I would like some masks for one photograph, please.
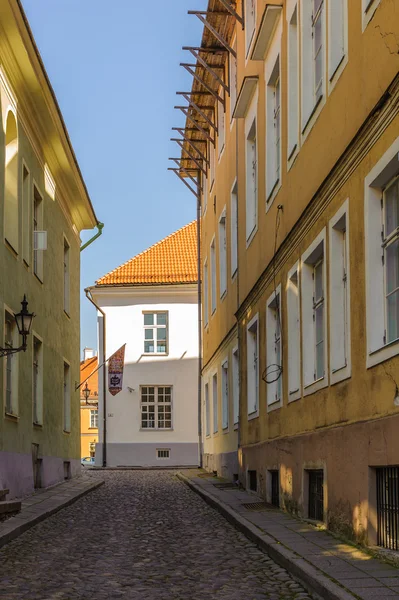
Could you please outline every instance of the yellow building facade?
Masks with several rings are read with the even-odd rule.
[[[221,474],[239,478],[242,484],[276,505],[308,519],[325,522],[331,529],[365,542],[391,547],[398,535],[383,518],[387,497],[397,494],[399,477],[398,413],[399,317],[399,159],[399,50],[392,25],[399,22],[399,5],[389,0],[288,0],[271,4],[262,0],[241,0],[234,4],[236,12],[218,0],[210,0],[206,19],[217,35],[205,26],[200,57],[211,66],[217,65],[215,46],[220,50],[223,78],[230,89],[219,88],[214,74],[197,62],[196,73],[207,86],[194,82],[190,99],[201,106],[211,124],[196,111],[195,118],[208,137],[188,120],[184,135],[199,149],[207,146],[206,175],[201,177],[202,231],[201,245],[203,309],[203,428],[204,466]]]
[[[84,350],[84,359],[80,364],[80,380],[81,384],[80,391],[80,417],[81,439],[81,458],[95,457],[95,446],[98,440],[98,359],[93,350],[86,348]]]

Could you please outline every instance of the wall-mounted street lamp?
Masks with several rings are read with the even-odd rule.
[[[19,333],[22,337],[22,345],[16,348],[8,347],[10,348],[0,348],[0,358],[12,354],[22,351],[26,352],[27,346],[27,337],[30,333],[32,322],[35,315],[34,313],[29,313],[27,308],[28,304],[26,298],[25,294],[22,303],[22,308],[20,312],[14,315],[14,316]]]
[[[85,398],[86,404],[88,404],[88,400],[91,393],[91,391],[88,387],[88,383],[86,382],[85,386],[82,391]]]

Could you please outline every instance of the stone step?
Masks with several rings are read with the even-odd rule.
[[[2,501],[6,499],[6,497],[9,493],[9,489],[0,489],[0,501]]]
[[[0,501],[0,518],[5,515],[9,516],[9,515],[18,513],[21,509],[21,501],[17,500],[12,500],[8,501]]]

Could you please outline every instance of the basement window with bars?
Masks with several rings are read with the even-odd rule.
[[[392,550],[399,551],[399,467],[395,466],[391,467],[381,467],[376,469],[377,512],[377,544],[382,547]]]
[[[157,449],[157,458],[160,459],[169,459],[170,457],[170,449]]]
[[[163,430],[172,428],[172,386],[141,386],[141,428],[146,429]]]

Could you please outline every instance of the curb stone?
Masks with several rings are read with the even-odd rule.
[[[82,490],[78,492],[74,496],[67,499],[58,504],[51,503],[51,505],[40,514],[40,513],[29,518],[25,518],[24,515],[29,514],[28,509],[22,509],[22,512],[18,516],[10,518],[10,519],[0,524],[0,548],[16,538],[34,526],[63,509],[73,504],[79,499],[103,485],[105,482],[100,480],[92,483]]]
[[[276,540],[258,528],[225,504],[194,483],[179,471],[177,477],[200,496],[211,506],[223,515],[227,520],[265,552],[278,564],[298,579],[301,584],[305,586],[308,591],[315,593],[324,600],[353,600],[359,597],[347,591],[304,559],[285,547]]]

